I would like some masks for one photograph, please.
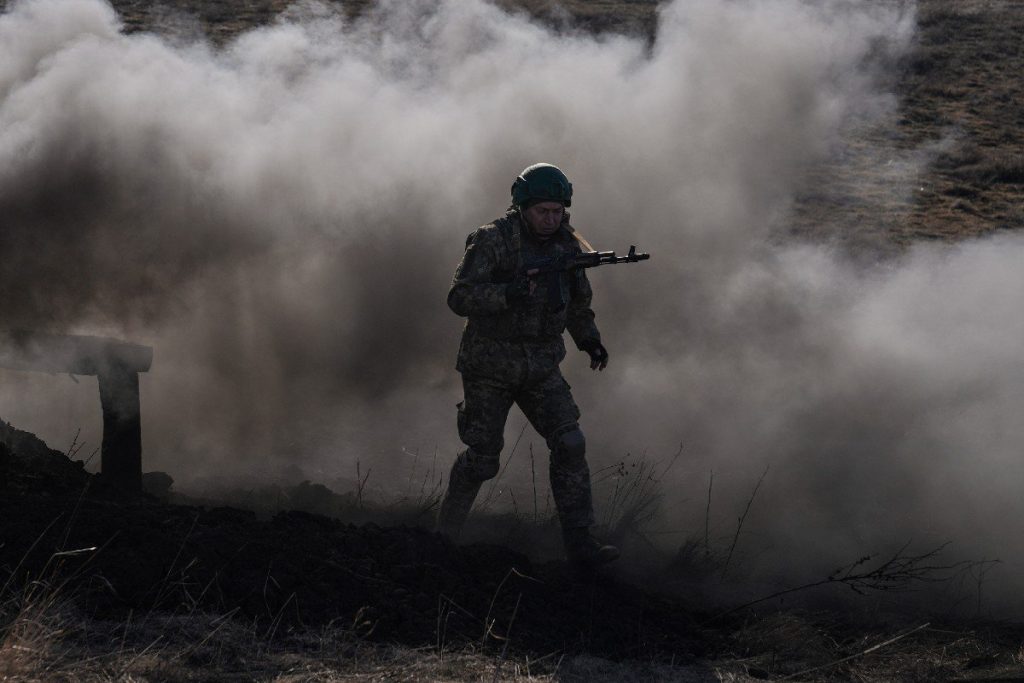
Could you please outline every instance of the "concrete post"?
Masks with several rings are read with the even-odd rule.
[[[115,486],[127,492],[141,492],[142,461],[141,414],[138,373],[119,365],[115,365],[98,375],[98,380],[103,422],[103,435],[101,449],[101,469],[103,476]]]
[[[75,335],[58,335],[21,330],[0,331],[0,367],[22,370],[97,376],[98,380],[104,430],[101,448],[101,470],[104,478],[126,493],[141,493],[141,414],[138,373],[149,371],[152,360],[152,348],[105,338]]]

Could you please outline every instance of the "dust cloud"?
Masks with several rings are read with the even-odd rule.
[[[702,530],[708,476],[716,472],[711,534],[728,539],[755,481],[769,467],[740,542],[749,562],[816,569],[913,542],[950,541],[964,557],[998,557],[1019,568],[1021,500],[1024,389],[1021,239],[1010,236],[951,247],[921,246],[898,258],[854,265],[835,246],[796,244],[780,236],[810,169],[835,154],[850,127],[885,124],[899,105],[883,85],[913,36],[914,7],[890,3],[778,0],[688,0],[663,6],[654,39],[549,29],[480,1],[386,1],[356,21],[323,4],[297,3],[276,22],[216,47],[174,29],[126,36],[113,9],[98,0],[20,0],[0,14],[0,314],[6,326],[117,336],[155,346],[154,366],[142,382],[145,468],[166,470],[184,483],[208,476],[271,477],[294,465],[315,481],[355,475],[356,460],[385,490],[436,449],[444,470],[458,449],[453,410],[462,393],[453,367],[461,323],[444,305],[447,286],[467,232],[501,214],[515,173],[536,160],[560,164],[575,184],[573,222],[598,248],[623,250],[633,242],[654,255],[648,263],[592,271],[596,309],[612,362],[599,376],[573,351],[564,367],[582,408],[594,471],[643,456],[664,463],[682,442],[684,454],[664,478],[661,522],[667,529]],[[63,445],[80,425],[98,443],[94,383],[4,373],[0,415]],[[509,487],[530,480],[520,450],[507,475]],[[524,421],[515,411],[509,422],[511,444]],[[901,178],[909,187],[920,168],[910,163]]]

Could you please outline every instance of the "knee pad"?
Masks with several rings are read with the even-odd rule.
[[[585,456],[586,448],[586,443],[584,435],[577,425],[572,428],[559,434],[553,439],[554,443],[553,451],[557,452],[562,459],[570,461],[582,460]]]
[[[482,482],[494,478],[498,473],[500,466],[500,454],[489,455],[480,453],[471,448],[462,452],[458,457],[456,466],[470,481]]]

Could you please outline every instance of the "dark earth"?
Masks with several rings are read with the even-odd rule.
[[[262,520],[253,512],[225,507],[206,508],[167,504],[147,494],[126,501],[104,487],[103,480],[29,435],[0,422],[0,519],[5,520],[0,553],[0,580],[24,583],[53,571],[55,579],[71,578],[81,608],[102,618],[126,618],[129,611],[199,609],[223,614],[236,609],[238,618],[286,627],[320,627],[335,622],[353,626],[366,638],[415,646],[480,641],[490,623],[494,633],[504,637],[514,612],[515,645],[535,653],[588,651],[613,658],[674,657],[677,661],[707,652],[711,632],[704,633],[696,622],[701,618],[675,600],[658,596],[609,577],[578,577],[561,562],[535,564],[522,554],[494,545],[457,546],[435,532],[404,526],[388,528],[369,523],[358,526],[302,511],[286,511]],[[62,557],[60,552],[96,549]]]
[[[425,528],[404,525],[352,524],[309,512],[283,511],[268,517],[237,508],[171,504],[149,493],[126,499],[74,460],[0,420],[0,575],[2,624],[20,622],[9,610],[24,609],[39,587],[57,596],[98,633],[154,616],[219,615],[272,638],[274,634],[302,634],[337,629],[362,643],[382,643],[429,651],[466,650],[506,657],[506,649],[536,661],[569,655],[594,655],[602,660],[659,663],[679,673],[666,680],[724,680],[705,664],[714,660],[746,677],[726,680],[773,679],[819,667],[826,670],[801,680],[847,680],[856,672],[864,680],[1022,680],[1018,649],[1024,640],[1024,625],[954,619],[928,620],[918,613],[881,614],[868,602],[863,610],[809,610],[772,602],[765,612],[743,609],[723,615],[729,605],[701,595],[702,576],[680,556],[656,569],[664,580],[642,583],[609,572],[580,577],[560,561],[538,562],[503,546],[479,543],[460,546]],[[253,680],[251,663],[237,676],[196,655],[191,670],[156,667],[153,680]],[[909,630],[898,646],[890,645],[882,662],[863,656],[864,645]],[[168,477],[153,472],[145,480],[161,496],[167,496]],[[418,677],[391,671],[383,679],[434,680],[437,672]],[[70,677],[29,677],[24,680],[76,680],[73,661]],[[559,680],[590,680],[566,670]],[[5,679],[0,655],[0,680],[23,680],[16,674]],[[109,648],[110,634],[93,648]]]

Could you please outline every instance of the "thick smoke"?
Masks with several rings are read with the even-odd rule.
[[[811,167],[833,154],[852,125],[884,125],[897,103],[877,84],[912,37],[913,12],[886,3],[688,0],[663,7],[655,40],[556,32],[477,0],[387,2],[351,23],[324,5],[296,5],[274,26],[248,32],[220,49],[176,35],[124,35],[113,10],[98,0],[21,0],[0,15],[0,313],[6,326],[120,336],[156,347],[154,367],[142,382],[146,465],[185,480],[211,474],[273,473],[289,463],[325,477],[354,472],[356,461],[404,485],[413,450],[437,451],[445,468],[458,448],[453,411],[461,392],[453,365],[461,322],[444,306],[447,286],[467,232],[501,214],[515,173],[539,159],[562,165],[575,184],[574,223],[597,247],[621,249],[634,242],[655,255],[646,264],[594,271],[597,316],[613,358],[608,372],[593,376],[573,353],[564,367],[581,405],[595,471],[642,451],[664,460],[683,442],[683,456],[665,480],[665,524],[684,529],[702,528],[708,472],[715,470],[714,533],[728,535],[756,479],[770,466],[747,525],[743,544],[803,567],[809,554],[830,565],[910,541],[953,540],[965,555],[1022,559],[1009,541],[1024,510],[1020,497],[1024,367],[1020,362],[1021,240],[1010,237],[947,248],[923,247],[884,265],[854,267],[828,247],[789,244],[779,237]],[[6,373],[1,415],[44,433],[68,439],[86,408],[43,409],[72,385]],[[513,412],[510,444],[524,420]],[[530,474],[513,464],[508,482]]]

